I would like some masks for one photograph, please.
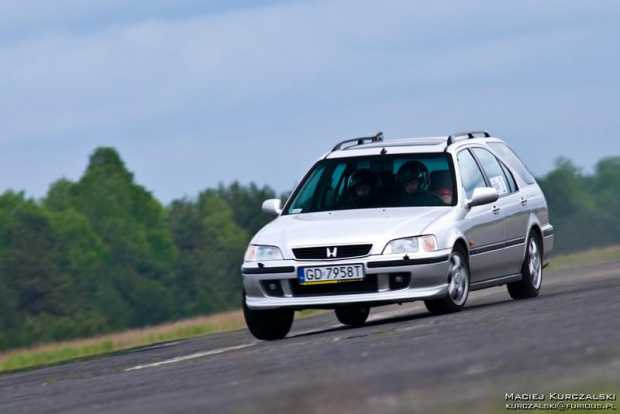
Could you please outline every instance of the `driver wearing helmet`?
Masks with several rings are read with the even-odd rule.
[[[403,164],[398,170],[396,177],[396,181],[401,191],[400,192],[401,199],[399,204],[406,206],[443,205],[442,200],[434,194],[428,191],[430,179],[429,171],[425,165],[418,161],[412,160]]]
[[[379,179],[367,169],[361,169],[356,171],[349,177],[348,184],[348,189],[350,193],[350,197],[349,198],[351,202],[350,206],[353,208],[366,208],[375,206],[378,200],[376,198],[380,185]]]

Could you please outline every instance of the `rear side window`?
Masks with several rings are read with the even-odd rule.
[[[486,187],[486,184],[483,176],[475,160],[469,151],[470,150],[464,150],[458,153],[457,159],[461,175],[463,185],[467,198],[471,198],[472,195],[475,188]]]
[[[505,166],[505,164],[500,161],[500,164],[503,171],[508,180],[508,184],[509,186],[510,192],[513,192],[517,190],[517,188],[516,183],[512,174],[509,169]]]
[[[522,177],[527,184],[532,184],[536,182],[533,176],[524,164],[520,159],[506,144],[499,142],[492,142],[487,144],[509,165],[518,175]]]
[[[480,148],[472,148],[473,152],[480,162],[486,174],[490,184],[490,186],[498,190],[500,196],[511,193],[514,189],[496,157],[487,150]]]

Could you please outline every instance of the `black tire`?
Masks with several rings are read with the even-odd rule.
[[[449,291],[447,297],[424,301],[426,307],[429,312],[435,315],[441,315],[460,311],[465,305],[468,297],[470,280],[469,273],[469,267],[467,257],[462,248],[456,247],[450,256],[450,266],[448,274],[449,280]]]
[[[244,317],[249,330],[255,338],[262,340],[275,340],[284,338],[290,330],[294,317],[294,311],[290,309],[253,310],[248,308],[245,299],[245,292],[243,298],[243,307]]]
[[[342,324],[350,326],[359,326],[363,325],[366,321],[369,315],[370,309],[369,307],[355,306],[347,306],[343,307],[335,308],[335,314],[337,318]]]
[[[520,281],[507,284],[507,288],[510,295],[513,299],[517,300],[537,297],[539,293],[542,282],[543,273],[542,264],[542,252],[540,239],[536,233],[532,233],[528,238],[525,255],[521,270],[522,278]]]

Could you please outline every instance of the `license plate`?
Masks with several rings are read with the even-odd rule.
[[[365,275],[363,264],[351,264],[349,265],[331,266],[309,267],[303,267],[298,269],[298,275],[300,284],[305,285],[311,284],[336,283],[351,281],[358,281],[364,279]]]

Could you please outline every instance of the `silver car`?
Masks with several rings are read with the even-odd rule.
[[[464,306],[471,291],[505,284],[512,299],[536,298],[541,287],[543,268],[549,264],[553,246],[553,228],[549,221],[546,200],[533,176],[506,143],[484,131],[472,131],[442,137],[384,140],[382,134],[343,141],[318,160],[307,173],[283,207],[277,198],[263,202],[263,211],[277,217],[253,236],[241,268],[244,292],[243,309],[248,328],[257,339],[281,339],[290,331],[295,310],[312,308],[333,309],[340,323],[355,326],[365,323],[371,307],[410,301],[423,300],[430,313],[441,314],[460,311]]]

